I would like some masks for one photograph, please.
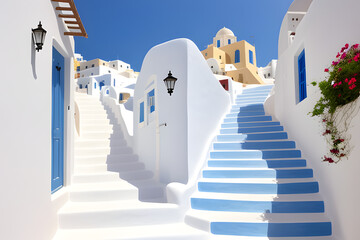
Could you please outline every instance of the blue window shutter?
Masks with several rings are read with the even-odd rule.
[[[148,102],[150,109],[150,113],[154,112],[155,110],[155,101],[154,92],[155,90],[154,89],[152,90],[148,93]]]
[[[249,61],[252,65],[253,63],[253,53],[250,49],[249,51]]]
[[[144,102],[141,102],[140,105],[140,114],[139,123],[145,122],[144,121]]]
[[[220,40],[217,40],[217,46],[219,49],[220,45]]]
[[[119,95],[119,100],[122,101],[123,99],[123,94],[121,92]]]
[[[96,81],[94,84],[94,88],[96,89]]]
[[[115,87],[116,80],[114,78],[114,82],[113,84]]]
[[[231,40],[229,38],[228,40],[228,44],[231,44]]]
[[[299,103],[307,97],[306,80],[306,73],[305,54],[305,50],[303,50],[299,56],[298,59],[298,63],[299,81]]]
[[[235,63],[241,62],[240,61],[240,52],[241,51],[237,50],[235,52]]]

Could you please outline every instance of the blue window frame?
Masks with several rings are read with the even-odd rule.
[[[228,44],[231,44],[231,40],[229,38],[228,40]]]
[[[96,89],[96,81],[94,84],[94,88]]]
[[[237,50],[235,52],[235,63],[241,62],[240,61],[240,52],[241,51]]]
[[[123,94],[121,92],[119,95],[119,100],[122,101],[123,99]]]
[[[82,84],[81,85],[80,83],[79,88],[82,89]]]
[[[220,40],[217,40],[217,46],[219,49],[220,45]]]
[[[305,54],[305,48],[301,53],[298,58],[298,64],[299,82],[299,103],[307,97],[306,80],[306,73]]]
[[[116,82],[115,78],[113,81],[113,85],[115,86]]]
[[[109,94],[109,90],[106,90],[106,94]]]
[[[80,71],[80,66],[77,66],[77,71]]]
[[[144,121],[144,102],[141,102],[140,104],[140,108],[139,111],[140,109],[139,123],[145,122]]]
[[[149,91],[147,96],[148,100],[148,104],[150,112],[151,113],[155,111],[155,100],[154,93],[154,89],[150,91],[150,93]]]
[[[250,49],[249,51],[249,61],[252,65],[253,63],[253,53]]]

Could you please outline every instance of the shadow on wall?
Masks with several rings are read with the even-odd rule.
[[[31,45],[30,50],[31,48],[31,60],[32,70],[33,76],[35,80],[37,79],[36,68],[36,51],[34,46],[35,46],[34,40],[32,36],[31,37]]]

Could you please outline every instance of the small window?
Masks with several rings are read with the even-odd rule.
[[[249,51],[249,61],[252,65],[253,63],[253,53],[250,49]]]
[[[307,96],[306,81],[306,73],[305,54],[305,50],[303,50],[299,56],[298,59],[298,71],[299,81],[298,85],[299,91],[299,102],[303,101]]]
[[[84,77],[84,74],[81,76]]]
[[[102,64],[105,66],[105,63]]]
[[[113,81],[113,85],[115,86],[116,82],[115,78]]]
[[[264,76],[265,79],[267,77],[265,73]]]
[[[296,18],[296,21],[298,21],[298,18]]]
[[[213,66],[210,67],[213,68]]]
[[[124,66],[120,65],[121,68]]]
[[[86,70],[88,67],[89,66],[85,66]]]
[[[111,73],[110,69],[109,71],[108,69],[108,73]]]
[[[129,66],[126,67],[129,69]]]
[[[96,89],[96,81],[94,84],[94,88]]]
[[[90,74],[93,75],[93,73]]]
[[[207,53],[205,53],[205,56],[207,56]]]
[[[231,44],[231,40],[229,38],[228,40],[228,44]]]
[[[115,64],[113,64],[113,67],[115,67]]]
[[[148,102],[149,112],[151,113],[155,111],[155,102],[154,89],[152,90],[148,93]]]
[[[80,71],[80,66],[77,66],[77,71]]]
[[[241,51],[237,50],[235,52],[235,63],[239,63],[240,61],[240,52]]]
[[[140,105],[140,110],[139,108],[140,113],[139,118],[139,123],[145,122],[144,121],[144,102],[141,102]]]
[[[123,99],[123,94],[121,92],[119,95],[119,101],[122,101]]]
[[[268,73],[268,77],[270,77],[270,73]]]
[[[221,59],[221,55],[219,55],[219,59]]]
[[[292,18],[292,22],[293,21],[296,19]]]
[[[92,68],[93,67],[96,65],[92,64]]]
[[[109,94],[109,90],[106,90],[106,94]]]
[[[220,40],[217,40],[217,46],[219,49],[220,45]]]
[[[82,84],[81,85],[80,83],[79,88],[82,89]]]

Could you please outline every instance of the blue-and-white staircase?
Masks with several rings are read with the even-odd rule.
[[[331,223],[324,213],[324,203],[319,193],[319,184],[313,177],[313,171],[306,166],[306,160],[301,157],[301,151],[297,149],[294,141],[289,140],[287,134],[278,121],[273,121],[271,116],[267,116],[264,111],[264,102],[273,86],[261,86],[247,89],[237,97],[236,102],[222,124],[220,132],[214,144],[205,168],[202,172],[202,177],[198,181],[197,191],[191,196],[191,208],[188,212],[185,219],[186,223],[192,226],[212,233],[215,239],[293,239],[330,240],[332,232]]]

